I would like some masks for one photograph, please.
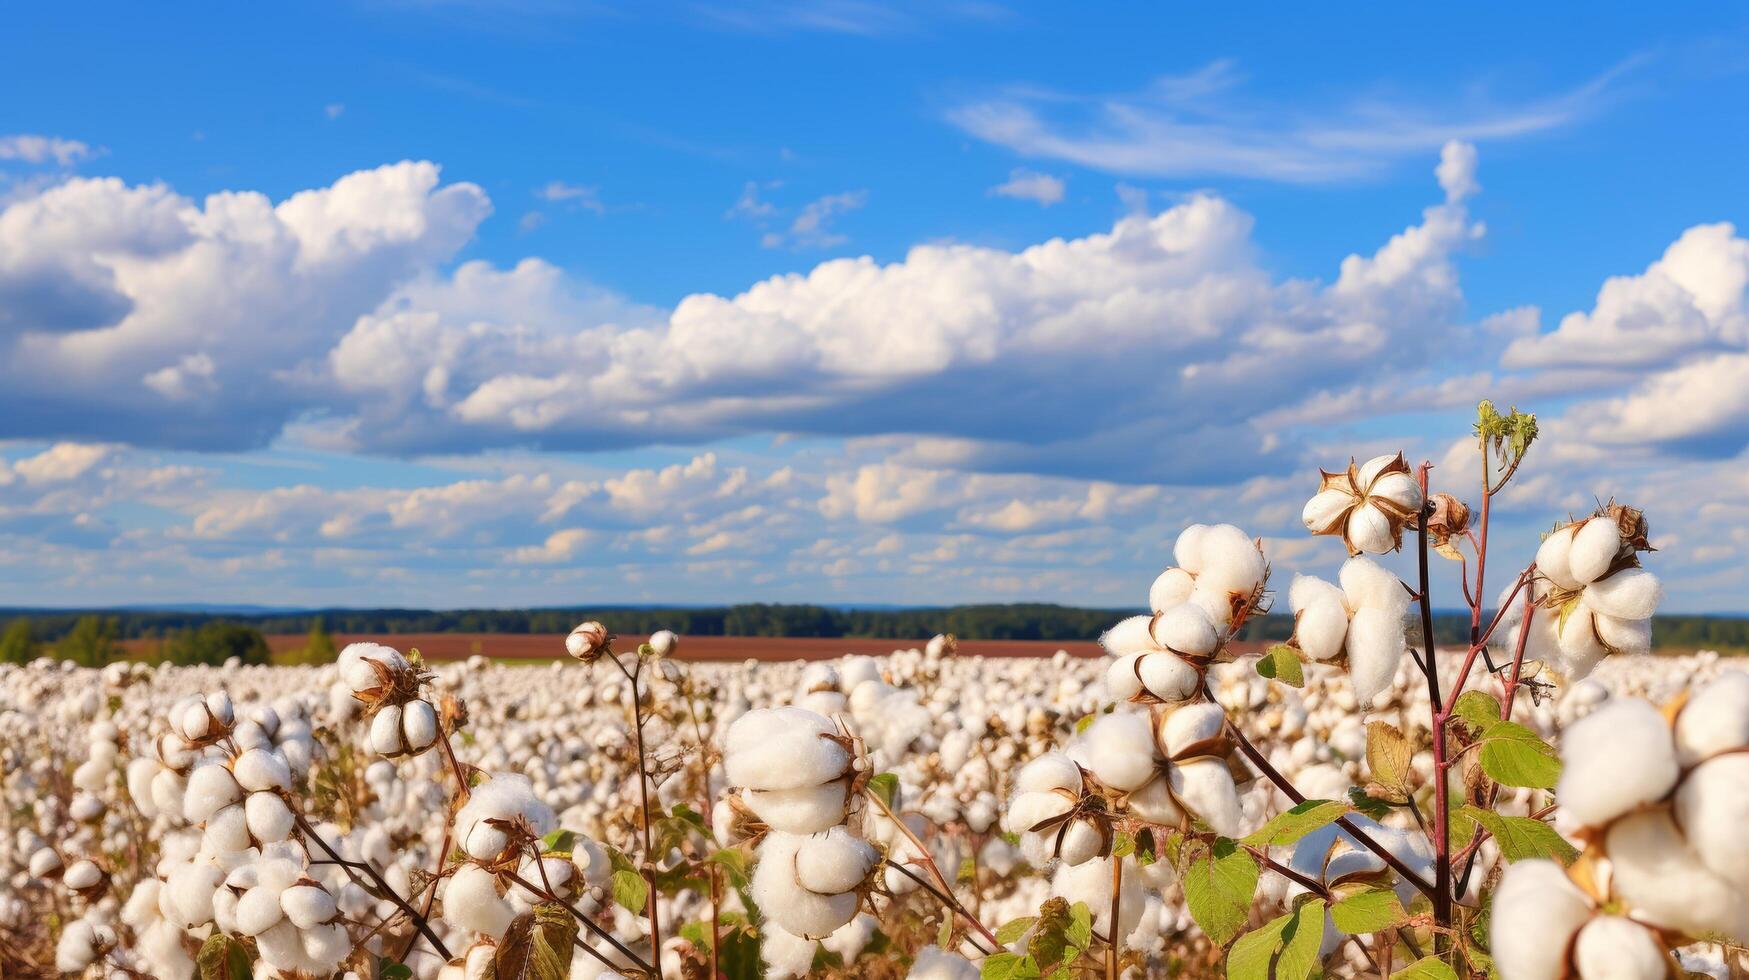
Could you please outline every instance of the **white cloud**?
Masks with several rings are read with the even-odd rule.
[[[32,134],[0,135],[0,160],[14,160],[34,164],[53,162],[64,168],[92,156],[94,151],[88,144],[75,140]]]
[[[604,214],[606,209],[599,197],[599,188],[555,180],[545,185],[536,191],[536,196],[551,203],[566,204],[598,214]]]
[[[768,232],[761,237],[761,244],[767,248],[827,248],[847,242],[849,238],[831,228],[838,216],[864,207],[868,192],[859,190],[827,195],[807,203],[790,223],[787,230]]]
[[[1066,183],[1062,178],[1022,168],[1017,168],[1011,171],[1008,181],[990,188],[988,194],[1023,200],[1031,200],[1043,207],[1059,203],[1064,199]]]

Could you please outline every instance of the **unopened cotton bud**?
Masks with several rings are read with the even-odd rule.
[[[1574,534],[1569,555],[1569,567],[1573,578],[1582,583],[1591,583],[1600,578],[1615,560],[1620,549],[1621,541],[1619,530],[1614,521],[1604,517],[1586,520]]]
[[[650,636],[648,642],[653,654],[658,657],[668,657],[676,650],[679,642],[679,636],[671,630],[659,630]]]
[[[1564,811],[1582,825],[1599,827],[1639,806],[1663,798],[1677,782],[1678,770],[1670,733],[1661,714],[1647,702],[1625,698],[1602,707],[1566,730],[1562,739],[1563,766],[1556,792]]]
[[[1512,980],[1557,980],[1566,974],[1566,954],[1573,936],[1594,913],[1589,899],[1554,861],[1530,858],[1508,866],[1493,897],[1491,924],[1491,953],[1502,977]]]

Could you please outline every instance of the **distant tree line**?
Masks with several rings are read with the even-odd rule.
[[[797,604],[744,604],[718,607],[678,608],[622,607],[432,611],[403,609],[324,610],[291,614],[231,615],[150,611],[76,612],[57,610],[0,610],[0,660],[27,659],[43,646],[54,646],[57,655],[87,663],[102,663],[116,656],[116,643],[130,639],[159,639],[161,657],[180,663],[218,663],[233,655],[246,662],[266,662],[266,644],[254,642],[264,634],[309,634],[305,649],[279,659],[322,662],[335,656],[330,632],[348,634],[465,633],[537,634],[566,632],[581,619],[599,619],[620,634],[646,634],[664,628],[695,636],[714,636],[915,639],[947,631],[966,639],[1082,641],[1092,640],[1118,619],[1138,610],[1078,608],[1051,604],[993,604],[901,609],[849,609]],[[1672,649],[1749,650],[1749,618],[1697,615],[1666,615],[1654,619],[1654,643]],[[1252,618],[1240,638],[1255,641],[1284,640],[1292,631],[1292,616],[1279,613]],[[1435,636],[1443,644],[1465,643],[1470,628],[1467,614],[1439,613],[1434,616]]]

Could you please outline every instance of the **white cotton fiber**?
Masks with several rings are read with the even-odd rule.
[[[1563,623],[1557,610],[1545,610],[1556,628],[1563,669],[1570,681],[1586,677],[1607,652],[1594,627],[1592,611],[1581,601],[1576,605]]]
[[[1535,557],[1537,573],[1562,589],[1572,591],[1579,589],[1584,583],[1575,577],[1571,565],[1571,555],[1576,528],[1570,525],[1555,530],[1541,542]]]
[[[833,894],[850,891],[861,885],[879,859],[879,853],[866,841],[853,835],[843,827],[834,827],[823,835],[808,838],[797,847],[795,861],[797,879],[803,887],[815,892]]]
[[[1075,801],[1057,792],[1025,792],[1016,796],[1010,803],[1004,817],[1004,826],[1010,833],[1021,834],[1030,832],[1041,823],[1062,816],[1074,807]]]
[[[804,838],[773,832],[761,843],[756,853],[757,863],[750,886],[753,898],[763,913],[785,930],[800,936],[817,939],[828,935],[854,918],[860,897],[854,892],[826,895],[807,890],[797,881],[796,854]]]
[[[1264,582],[1266,571],[1266,562],[1254,539],[1234,525],[1222,524],[1211,527],[1204,535],[1201,544],[1201,568],[1197,573],[1197,586],[1214,588],[1224,592],[1248,595]]]
[[[1184,820],[1184,813],[1172,796],[1169,778],[1157,778],[1130,795],[1127,804],[1129,812],[1135,817],[1146,822],[1176,827]]]
[[[938,946],[930,945],[919,949],[905,980],[978,980],[980,972],[978,967],[963,956],[942,951]]]
[[[1612,863],[1614,892],[1624,899],[1639,920],[1697,935],[1715,931],[1740,942],[1749,937],[1749,903],[1723,879],[1710,871],[1690,849],[1668,811],[1659,810],[1625,816],[1611,827],[1605,842]]]
[[[1621,546],[1619,529],[1614,521],[1604,517],[1595,517],[1585,521],[1574,534],[1568,558],[1571,576],[1580,583],[1591,583],[1604,574],[1617,557]]]
[[[1047,752],[1026,764],[1017,775],[1015,787],[1017,792],[1038,792],[1056,789],[1068,789],[1079,792],[1082,781],[1079,766],[1066,755],[1060,752]]]
[[[1749,848],[1743,844],[1743,829],[1749,826],[1749,755],[1738,753],[1718,757],[1699,766],[1683,780],[1676,793],[1675,814],[1693,849],[1710,869],[1749,896]]]
[[[1141,692],[1143,685],[1138,673],[1138,660],[1155,655],[1148,653],[1133,653],[1113,660],[1106,671],[1105,682],[1107,693],[1115,700],[1123,701],[1133,698]]]
[[[1220,630],[1225,631],[1230,625],[1234,615],[1234,593],[1219,587],[1199,582],[1197,587],[1193,589],[1187,604],[1201,609],[1211,622]]]
[[[1625,698],[1606,705],[1567,729],[1561,736],[1562,772],[1555,792],[1564,810],[1584,826],[1599,826],[1641,805],[1663,798],[1675,784],[1678,773],[1670,732],[1661,714],[1645,701]]]
[[[736,785],[763,790],[783,790],[814,786],[839,778],[847,772],[851,761],[849,752],[842,744],[827,737],[837,732],[830,720],[803,709],[788,707],[748,711],[731,726],[726,742],[725,767],[729,780]]]
[[[1072,905],[1078,902],[1086,903],[1092,912],[1092,926],[1096,932],[1109,934],[1111,926],[1111,897],[1113,878],[1112,860],[1103,858],[1075,866],[1065,866],[1059,869],[1051,880],[1051,894],[1065,898]],[[1122,883],[1119,893],[1119,912],[1118,935],[1126,940],[1140,922],[1145,906],[1141,883],[1133,862],[1126,862],[1123,868]]]
[[[282,798],[271,792],[252,793],[246,800],[243,807],[250,836],[260,842],[276,842],[288,839],[295,825],[295,816]]]
[[[1723,672],[1692,694],[1677,716],[1674,732],[1679,762],[1685,766],[1690,766],[1717,753],[1749,745],[1749,673],[1734,670]]]
[[[374,752],[386,756],[393,756],[401,753],[404,749],[401,723],[402,709],[400,705],[389,704],[382,707],[372,719],[369,735],[370,743]]]
[[[848,786],[846,781],[841,780],[814,786],[780,790],[747,790],[742,798],[761,820],[776,830],[791,834],[819,833],[844,821],[846,813]]]
[[[1377,695],[1389,687],[1406,647],[1404,627],[1400,614],[1368,606],[1356,612],[1351,620],[1346,641],[1350,679],[1355,698],[1363,705],[1369,705]]]
[[[1141,683],[1151,694],[1165,702],[1174,703],[1185,700],[1195,695],[1201,689],[1203,675],[1189,664],[1170,653],[1143,654],[1137,663]]]
[[[1359,551],[1382,554],[1392,550],[1396,543],[1393,537],[1389,518],[1375,506],[1369,503],[1363,503],[1353,509],[1348,518],[1346,532],[1349,542]]]
[[[1663,947],[1647,928],[1621,916],[1598,916],[1580,929],[1573,950],[1573,962],[1579,976],[1588,980],[1663,980],[1669,973],[1669,963]]]
[[[1613,652],[1631,655],[1642,655],[1650,652],[1652,638],[1651,619],[1622,619],[1593,611],[1592,621],[1595,632],[1602,643]],[[1590,605],[1587,598],[1584,603]]]
[[[1098,857],[1105,850],[1106,835],[1086,819],[1077,819],[1069,824],[1063,833],[1056,849],[1057,855],[1065,866],[1081,865]],[[1054,835],[1046,834],[1048,840]]]
[[[1414,477],[1408,474],[1399,472],[1386,474],[1375,479],[1367,488],[1368,497],[1382,499],[1409,513],[1416,513],[1420,511],[1424,500],[1420,487]]]
[[[1120,657],[1139,652],[1151,652],[1158,649],[1152,638],[1150,628],[1153,618],[1148,615],[1139,615],[1123,619],[1100,636],[1099,642],[1109,655]]]
[[[461,864],[447,884],[443,893],[443,919],[455,928],[496,938],[502,936],[516,916],[513,907],[499,895],[495,876],[475,864]]]
[[[1325,581],[1311,576],[1299,575],[1294,580],[1290,590],[1290,604],[1296,614],[1294,636],[1301,651],[1314,660],[1328,660],[1342,651],[1348,628],[1349,617],[1344,594],[1339,588]]]
[[[1655,575],[1641,568],[1628,568],[1592,582],[1583,590],[1584,603],[1600,613],[1625,619],[1646,619],[1653,615],[1662,598],[1662,586]]]
[[[306,966],[312,972],[319,974],[331,973],[351,951],[353,947],[349,934],[340,923],[332,923],[317,926],[300,934]]]
[[[180,928],[191,929],[210,921],[213,916],[213,899],[223,877],[218,867],[203,863],[181,863],[170,871],[160,895],[160,911]]]
[[[283,919],[283,912],[280,902],[280,894],[277,890],[264,886],[258,886],[248,890],[240,897],[236,911],[237,928],[245,935],[254,936],[265,932]]]
[[[1192,524],[1182,530],[1174,543],[1174,560],[1177,566],[1194,575],[1201,572],[1203,565],[1203,544],[1210,529],[1210,525]]]
[[[408,703],[402,712],[401,727],[406,746],[413,751],[421,751],[432,744],[436,739],[438,732],[438,719],[434,708],[429,702],[422,700],[415,700]]]
[[[1375,560],[1365,557],[1355,557],[1346,561],[1341,569],[1339,578],[1347,606],[1352,610],[1374,609],[1401,616],[1409,604],[1409,595],[1403,584],[1394,573]]]
[[[1226,719],[1225,712],[1219,704],[1205,702],[1183,706],[1166,715],[1160,726],[1166,754],[1171,758],[1181,758],[1187,749],[1216,737],[1224,730]]]
[[[311,929],[332,919],[337,913],[337,906],[333,897],[326,889],[311,885],[296,885],[281,894],[281,904],[286,916],[300,929]]]
[[[1146,715],[1133,712],[1123,712],[1100,716],[1083,736],[1084,750],[1090,770],[1105,784],[1120,791],[1128,791],[1139,787],[1152,778],[1160,760],[1156,753],[1150,725]]]
[[[1175,566],[1168,568],[1159,575],[1150,587],[1149,596],[1150,607],[1153,612],[1158,613],[1185,602],[1188,598],[1195,584],[1195,578],[1183,569]]]
[[[289,789],[291,785],[291,773],[289,764],[285,758],[275,750],[264,748],[252,748],[242,753],[233,764],[234,777],[243,790],[252,792],[274,789]]]
[[[1189,603],[1183,603],[1167,609],[1155,617],[1151,624],[1151,634],[1155,643],[1172,651],[1197,656],[1206,656],[1214,652],[1219,638],[1215,625],[1200,607]]]
[[[1565,974],[1566,954],[1571,938],[1592,915],[1591,902],[1555,862],[1532,858],[1508,866],[1493,897],[1491,921],[1491,952],[1502,976],[1514,980],[1557,980]]]
[[[228,768],[215,762],[197,767],[190,776],[183,798],[184,815],[191,822],[198,823],[204,821],[218,810],[241,799],[242,791]]]
[[[1336,528],[1337,522],[1343,519],[1345,511],[1356,502],[1356,498],[1346,490],[1333,488],[1320,491],[1307,502],[1302,512],[1302,521],[1305,527],[1314,533],[1326,533]]]
[[[1187,763],[1173,764],[1169,771],[1170,786],[1181,805],[1206,823],[1220,835],[1232,837],[1240,836],[1243,816],[1233,777],[1224,760],[1203,758]]]

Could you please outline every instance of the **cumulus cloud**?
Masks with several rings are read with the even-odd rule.
[[[992,195],[1032,201],[1044,207],[1059,203],[1064,199],[1066,186],[1064,179],[1051,175],[1016,167],[1011,173],[1008,180],[991,188],[988,193]]]
[[[20,161],[31,164],[40,164],[50,162],[66,167],[92,156],[94,151],[89,145],[81,141],[35,134],[0,135],[0,160]]]

